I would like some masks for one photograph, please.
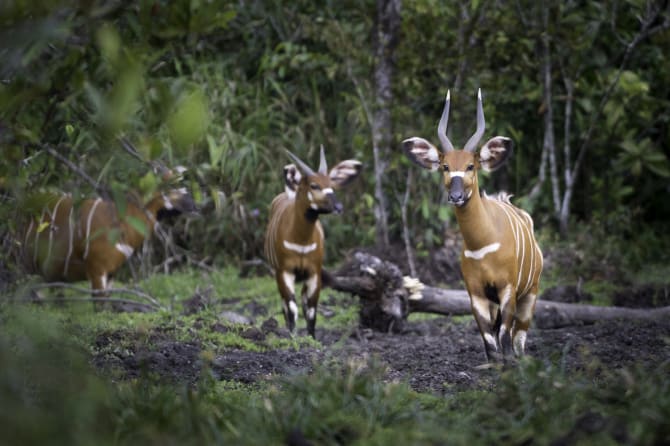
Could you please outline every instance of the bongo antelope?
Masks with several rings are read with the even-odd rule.
[[[341,213],[344,207],[334,194],[336,190],[348,184],[357,177],[361,169],[361,163],[355,160],[344,160],[328,171],[323,148],[321,146],[319,170],[315,172],[295,155],[288,151],[288,155],[294,163],[284,166],[285,191],[275,197],[271,205],[270,218],[266,231],[265,246],[265,255],[270,264],[274,268],[277,285],[283,302],[283,312],[287,328],[293,333],[298,316],[295,292],[295,282],[304,282],[301,296],[302,312],[307,324],[307,332],[315,338],[316,311],[322,282],[321,272],[324,254],[324,236],[322,226],[318,219],[320,214]]]
[[[76,205],[71,194],[46,194],[42,212],[31,220],[24,235],[23,244],[23,258],[31,271],[40,275],[47,281],[61,281],[70,282],[88,280],[93,291],[104,291],[108,286],[111,277],[143,243],[146,237],[151,235],[159,218],[163,213],[190,212],[195,210],[194,202],[184,187],[157,193],[145,203],[137,193],[127,193],[124,208],[120,213],[115,202],[104,198],[87,199]]]
[[[505,163],[512,150],[512,142],[508,137],[496,136],[489,140],[477,152],[476,147],[484,134],[485,122],[480,89],[477,101],[477,129],[461,150],[455,150],[446,134],[450,101],[450,92],[447,96],[442,116],[438,126],[438,135],[443,151],[439,150],[424,138],[413,137],[403,141],[403,149],[409,159],[425,169],[442,171],[444,183],[448,192],[448,201],[455,206],[455,215],[464,239],[464,250],[461,256],[461,270],[471,302],[471,307],[483,340],[488,361],[511,357],[512,352],[520,357],[524,352],[527,334],[533,315],[543,263],[542,253],[534,237],[533,222],[529,214],[511,204],[507,194],[502,193],[494,197],[480,196],[477,172],[481,168],[487,171],[494,171]]]

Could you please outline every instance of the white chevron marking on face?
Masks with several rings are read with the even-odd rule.
[[[463,171],[453,171],[455,172],[451,172],[448,174],[452,177],[459,177],[463,178],[465,174],[465,172]]]
[[[501,244],[497,242],[485,246],[477,250],[472,251],[470,250],[465,250],[464,253],[465,257],[474,259],[475,260],[480,260],[484,258],[487,254],[495,252],[500,248]]]
[[[300,254],[306,254],[315,250],[318,244],[314,243],[307,245],[303,245],[297,244],[284,240],[283,243],[285,248],[291,250]]]

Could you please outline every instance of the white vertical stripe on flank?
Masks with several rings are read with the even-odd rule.
[[[59,199],[54,207],[52,212],[50,214],[50,219],[49,238],[47,254],[44,263],[45,267],[49,263],[52,251],[53,243],[54,231],[58,230],[58,229],[55,223],[55,219],[58,212],[58,209],[61,203],[66,196],[64,195],[59,198]]]
[[[46,209],[41,215],[38,224],[37,224],[35,229],[34,248],[34,257],[33,262],[36,267],[38,266],[38,255],[40,228],[42,225],[44,221],[45,214],[47,211]]]
[[[87,218],[86,232],[85,237],[86,235],[86,245],[84,254],[82,259],[87,259],[90,243],[90,235],[92,220],[95,210],[102,200],[101,198],[97,198],[94,203],[91,209]]]
[[[531,251],[531,256],[528,280],[527,287],[524,291],[524,295],[528,293],[532,287],[533,282],[535,281],[536,271],[536,265],[537,243],[534,236],[533,229],[532,220],[528,228],[529,234],[530,240],[529,240]]]
[[[506,214],[511,227],[512,232],[514,236],[516,244],[516,254],[518,271],[516,288],[517,290],[517,294],[520,293],[525,253],[525,245],[524,222],[521,221],[513,205],[500,201],[496,201],[496,202]]]
[[[32,231],[35,222],[31,217],[29,228],[28,226],[24,240],[24,249],[27,248],[30,235],[31,230]]]
[[[519,249],[517,235],[515,230],[515,226],[511,216],[509,214],[503,203],[499,201],[495,200],[493,202],[497,204],[502,210],[506,216],[510,225],[510,229],[512,233],[512,235],[514,239],[514,243],[516,247],[516,256],[518,259],[518,251]]]
[[[525,236],[524,227],[523,223],[518,215],[514,211],[514,216],[516,221],[518,230],[521,250],[521,258],[519,263],[519,267],[517,285],[517,291],[521,289],[521,282],[525,257],[525,247],[526,243]]]
[[[74,223],[73,216],[74,205],[72,204],[69,214],[68,219],[68,230],[69,236],[68,245],[68,249],[64,265],[63,276],[64,280],[67,274],[69,268],[69,264],[73,250],[74,227]]]

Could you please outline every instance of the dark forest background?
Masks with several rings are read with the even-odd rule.
[[[625,258],[632,267],[668,260],[669,179],[670,67],[670,15],[667,1],[459,1],[422,0],[243,2],[181,0],[128,2],[83,0],[46,2],[10,1],[0,5],[0,188],[2,192],[0,229],[7,254],[16,247],[7,235],[15,230],[23,201],[37,190],[58,190],[85,197],[102,187],[116,191],[134,188],[148,195],[160,182],[147,166],[121,148],[121,135],[133,143],[144,159],[188,167],[184,181],[201,205],[203,217],[187,224],[183,242],[194,255],[218,265],[259,258],[269,203],[283,189],[282,166],[287,163],[286,148],[316,166],[321,143],[331,164],[348,157],[364,162],[363,176],[342,196],[346,214],[326,220],[329,262],[338,262],[345,250],[358,246],[411,246],[411,255],[419,259],[441,246],[455,224],[439,178],[410,165],[399,149],[404,138],[421,135],[434,141],[446,91],[451,90],[450,138],[459,147],[474,130],[476,90],[482,88],[487,125],[486,139],[497,134],[513,138],[516,152],[504,170],[481,179],[484,191],[508,190],[516,203],[531,212],[545,246],[570,241],[605,260]],[[65,166],[53,152],[78,165],[79,172]]]

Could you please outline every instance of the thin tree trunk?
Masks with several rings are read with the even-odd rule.
[[[561,197],[556,154],[555,139],[555,133],[553,123],[552,71],[551,55],[551,51],[548,26],[549,14],[548,8],[543,5],[540,9],[542,14],[543,32],[541,37],[542,51],[542,57],[543,101],[545,106],[544,121],[544,132],[543,151],[546,151],[549,160],[550,176],[552,188],[552,195],[554,207],[554,212],[557,218],[561,208]]]
[[[405,244],[406,254],[411,276],[416,277],[417,275],[414,260],[414,256],[410,238],[409,223],[407,213],[408,204],[409,204],[410,193],[412,182],[412,175],[413,169],[408,169],[405,192],[402,202],[401,209],[401,215],[403,227],[403,239]]]
[[[599,105],[592,117],[588,128],[582,139],[575,163],[570,173],[570,182],[566,185],[559,216],[559,229],[564,236],[568,232],[569,214],[571,202],[573,196],[575,183],[580,171],[585,156],[591,144],[592,135],[600,121],[604,109],[609,100],[638,44],[643,40],[654,34],[670,28],[670,18],[668,14],[670,3],[666,2],[659,4],[655,2],[647,2],[647,11],[641,21],[640,30],[627,45],[617,72],[601,98]],[[664,20],[658,22],[662,16]]]
[[[388,214],[388,202],[384,189],[384,180],[389,157],[391,152],[390,146],[392,140],[391,109],[393,96],[392,91],[392,85],[395,61],[395,50],[398,44],[401,21],[400,11],[401,7],[401,0],[377,0],[377,18],[374,53],[375,57],[375,68],[374,72],[375,86],[375,108],[373,114],[372,130],[375,184],[375,199],[376,241],[378,245],[385,246],[389,245]]]

